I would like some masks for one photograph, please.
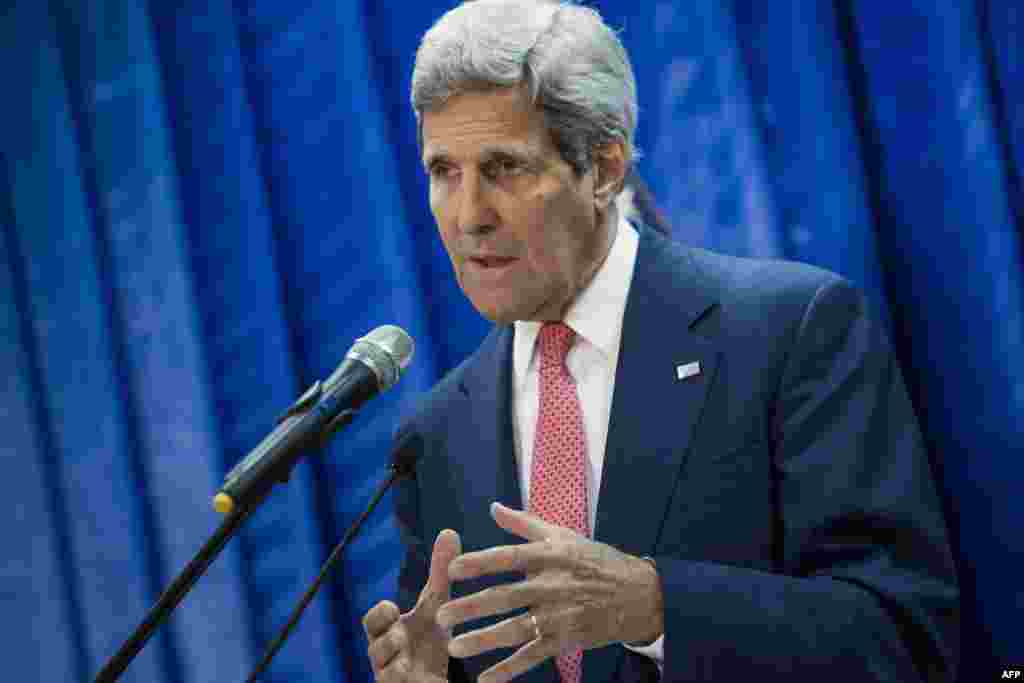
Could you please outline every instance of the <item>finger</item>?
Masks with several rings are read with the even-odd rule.
[[[464,622],[507,612],[535,604],[543,597],[544,593],[535,582],[527,580],[493,587],[447,602],[437,613],[437,622],[443,628],[451,628]]]
[[[400,612],[399,608],[392,601],[381,601],[370,610],[366,614],[363,619],[363,625],[369,640],[372,640],[378,637],[388,630],[399,618]]]
[[[529,614],[525,614],[509,618],[489,627],[465,633],[449,642],[449,652],[452,656],[462,658],[474,656],[498,648],[517,646],[535,639],[537,633]]]
[[[545,639],[530,641],[510,656],[482,673],[478,678],[478,683],[503,683],[538,665],[547,659],[558,654],[557,646]]]
[[[403,626],[390,630],[370,643],[368,650],[368,655],[375,670],[382,670],[408,645],[408,636]]]
[[[529,541],[541,541],[565,533],[567,529],[549,523],[537,516],[523,510],[515,510],[496,501],[491,503],[490,512],[495,521],[501,528]]]
[[[565,565],[565,560],[559,556],[559,551],[546,541],[506,546],[499,546],[461,555],[453,561],[448,570],[451,580],[462,580],[506,572],[519,572],[531,574],[546,568]]]
[[[381,669],[374,671],[377,683],[400,683],[410,680],[410,676],[412,667],[408,657],[403,654],[393,659],[386,666]]]
[[[450,581],[448,568],[451,563],[461,552],[461,540],[458,534],[449,528],[440,532],[435,541],[432,554],[430,570],[427,582],[420,599],[421,603],[425,599],[433,601],[438,606],[444,603],[450,595]]]

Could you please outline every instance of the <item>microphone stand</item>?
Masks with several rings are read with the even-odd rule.
[[[250,501],[239,505],[227,514],[222,524],[162,595],[135,631],[97,675],[94,683],[114,683],[145,645],[156,629],[165,621],[255,509],[260,505],[270,491],[268,487]],[[391,485],[401,477],[411,475],[415,467],[415,458],[403,457],[400,450],[389,467],[389,476],[378,487],[366,509],[347,531],[343,539],[334,549],[314,581],[302,597],[285,626],[269,646],[262,660],[247,680],[251,683],[265,670],[292,632],[329,572],[340,558],[342,552],[378,504]]]
[[[322,448],[335,432],[353,421],[357,408],[378,392],[393,385],[412,358],[413,341],[402,328],[385,325],[375,329],[355,343],[343,362],[325,382],[316,381],[278,421],[278,428],[228,474],[221,492],[214,499],[214,508],[227,515],[221,525],[160,597],[134,632],[96,676],[95,683],[111,683],[117,680],[159,626],[165,621],[255,509],[262,503],[275,483],[288,482],[301,450],[315,446]],[[335,549],[296,611],[253,677],[266,666],[287,637],[338,556],[393,482],[399,477],[412,472],[416,456],[401,457],[400,452],[392,462],[390,477],[379,489],[371,504]],[[283,427],[282,422],[292,418],[299,424]]]
[[[94,683],[114,683],[149,640],[155,630],[165,621],[255,509],[265,500],[275,483],[286,483],[296,462],[295,458],[275,463],[274,467],[261,474],[259,481],[250,488],[246,495],[241,497],[225,510],[226,515],[221,525],[164,592],[133,633],[107,662],[96,677]],[[310,447],[324,447],[332,435],[342,427],[351,423],[356,415],[356,410],[344,410],[328,424],[326,429]],[[307,409],[311,401],[320,396],[321,383],[317,382],[283,415],[278,419],[278,423]]]
[[[342,552],[361,527],[368,516],[375,508],[383,496],[395,481],[412,472],[413,463],[408,461],[404,463],[396,459],[396,462],[389,466],[390,473],[387,479],[379,485],[371,501],[361,515],[350,527],[341,541],[334,549],[322,567],[317,577],[304,594],[290,616],[288,621],[268,647],[263,658],[247,680],[247,683],[254,683],[265,670],[292,632],[329,572],[340,558]]]
[[[160,597],[134,632],[96,676],[95,683],[111,683],[117,680],[137,654],[141,651],[155,630],[165,621],[218,555],[230,539],[269,493],[269,489],[249,503],[241,505],[227,515],[220,526]]]

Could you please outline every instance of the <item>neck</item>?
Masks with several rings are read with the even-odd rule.
[[[594,257],[590,267],[586,269],[577,285],[573,296],[569,298],[560,312],[558,319],[563,321],[569,309],[579,295],[591,282],[607,259],[616,238],[618,229],[619,215],[613,202],[603,214],[598,214],[597,219],[599,223],[603,223],[604,229],[599,231],[595,240]]]

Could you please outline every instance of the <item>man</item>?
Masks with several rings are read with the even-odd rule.
[[[398,445],[419,457],[416,477],[396,489],[396,510],[406,546],[398,603],[381,602],[364,616],[374,673],[379,681],[666,681],[948,681],[956,676],[958,591],[935,485],[899,372],[857,293],[839,277],[810,266],[729,258],[677,245],[650,229],[631,225],[614,207],[632,160],[637,108],[632,70],[622,45],[593,10],[558,2],[479,0],[452,9],[426,34],[417,54],[412,90],[432,209],[462,291],[496,326],[473,356],[441,380],[399,430]]]

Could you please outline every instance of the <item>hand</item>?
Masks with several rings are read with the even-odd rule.
[[[497,586],[448,602],[437,614],[440,626],[450,628],[463,622],[526,607],[529,612],[461,635],[448,643],[450,655],[467,658],[500,647],[522,646],[514,654],[481,674],[479,681],[489,683],[505,681],[562,652],[593,648],[616,642],[651,642],[663,632],[663,607],[660,581],[655,568],[644,560],[621,552],[610,546],[590,540],[570,530],[547,523],[536,516],[493,503],[490,512],[500,527],[531,542],[525,544],[496,547],[460,556],[449,567],[449,579],[461,580],[505,572],[523,572],[527,577],[524,581]]]
[[[444,530],[438,535],[433,548],[429,576],[415,606],[408,613],[400,614],[397,605],[389,601],[381,601],[365,614],[363,622],[369,641],[368,651],[376,681],[380,683],[395,683],[403,681],[437,683],[447,680],[449,655],[447,645],[451,637],[451,630],[440,627],[436,619],[437,610],[450,598],[450,583],[448,568],[451,561],[461,553],[461,541],[457,533],[451,530]]]

